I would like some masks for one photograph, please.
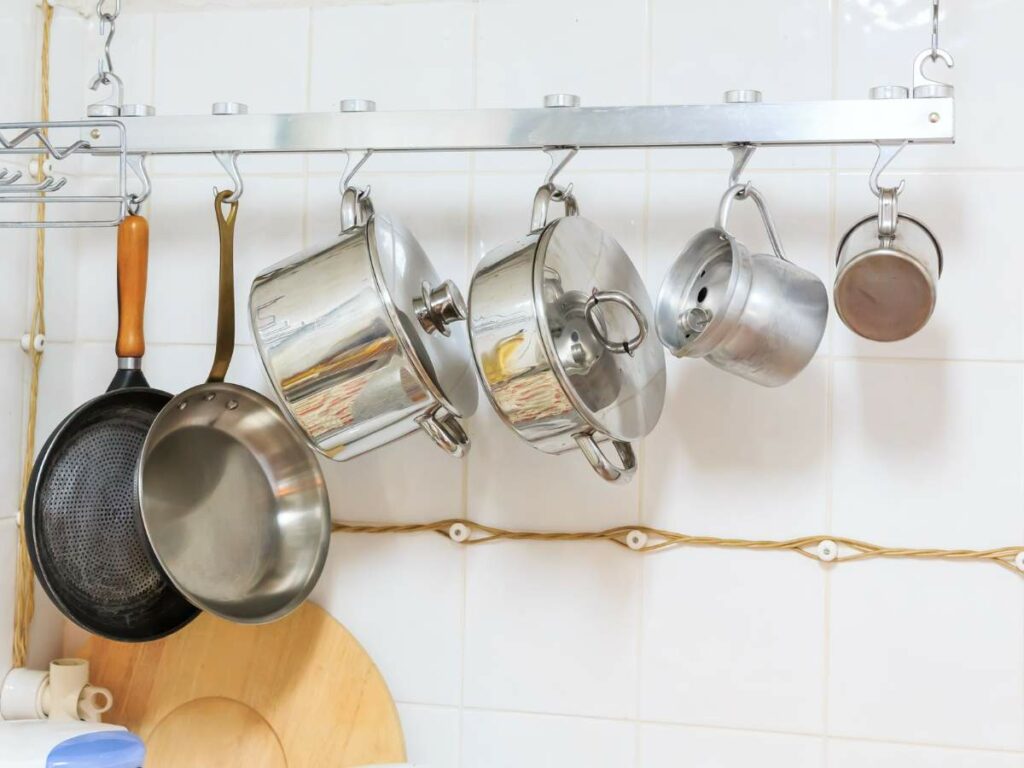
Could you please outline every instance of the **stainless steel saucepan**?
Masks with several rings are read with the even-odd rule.
[[[558,454],[578,448],[599,475],[610,482],[627,482],[636,470],[636,458],[631,442],[649,434],[660,416],[665,396],[665,366],[662,348],[647,334],[652,308],[643,281],[621,246],[598,226],[579,215],[575,199],[569,192],[548,182],[537,191],[534,201],[531,232],[524,238],[502,245],[488,253],[476,269],[470,288],[469,307],[470,336],[476,366],[492,404],[507,424],[521,437],[541,451]],[[564,202],[567,215],[548,223],[548,208],[552,201]],[[606,456],[598,443],[611,440],[619,459],[618,465]]]
[[[471,444],[459,421],[475,412],[478,396],[464,329],[456,324],[467,316],[465,302],[454,282],[440,279],[415,237],[395,220],[374,211],[367,192],[350,187],[343,192],[341,233],[339,238],[296,254],[257,275],[250,292],[250,313],[257,347],[271,382],[285,407],[316,449],[334,460],[346,460],[422,429],[440,447],[453,456],[462,457]]]

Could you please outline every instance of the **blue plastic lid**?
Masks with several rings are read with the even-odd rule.
[[[68,739],[56,746],[47,757],[46,768],[142,768],[145,756],[145,748],[143,743],[136,735],[122,731],[110,731],[85,734]]]

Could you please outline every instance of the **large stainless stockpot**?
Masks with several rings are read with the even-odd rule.
[[[316,449],[334,460],[346,460],[422,429],[446,452],[461,458],[471,444],[458,419],[475,412],[478,396],[464,329],[452,325],[466,317],[465,301],[451,280],[441,281],[416,238],[396,221],[374,211],[366,192],[350,187],[343,195],[341,236],[331,242],[308,249],[267,269],[255,278],[250,295],[250,313],[257,347],[271,381],[282,402]]]
[[[665,366],[662,348],[646,335],[652,307],[639,274],[619,244],[593,223],[579,216],[575,199],[565,190],[548,183],[539,189],[534,200],[532,230],[526,237],[491,250],[480,263],[471,282],[469,301],[469,329],[474,358],[486,391],[497,412],[517,434],[539,450],[556,455],[578,447],[596,472],[610,482],[628,481],[636,469],[636,458],[630,442],[649,434],[660,416],[665,397]],[[564,201],[567,215],[548,224],[548,208],[551,201]],[[597,443],[611,439],[620,463],[609,461]]]

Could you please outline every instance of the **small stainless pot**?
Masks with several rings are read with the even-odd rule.
[[[677,357],[702,357],[719,368],[765,386],[778,386],[794,378],[811,360],[823,337],[828,313],[828,296],[821,279],[784,258],[782,246],[762,195],[750,184],[736,184],[727,191],[720,204],[716,226],[701,231],[689,242],[664,279],[657,304],[657,332],[664,345]],[[734,199],[753,198],[764,222],[774,254],[754,254],[727,232],[727,219]]]
[[[881,189],[879,199],[879,213],[860,220],[843,237],[837,251],[837,272],[833,294],[837,314],[852,331],[865,338],[877,341],[893,341],[905,339],[917,332],[927,323],[933,313],[937,297],[937,287],[943,264],[942,250],[936,238],[926,226],[915,218],[897,212],[898,189]]]
[[[331,242],[305,250],[257,275],[250,292],[250,314],[257,347],[271,382],[285,407],[316,449],[334,460],[346,460],[422,429],[447,453],[461,458],[471,443],[459,421],[476,410],[477,388],[464,329],[453,324],[466,318],[465,301],[451,280],[441,281],[416,238],[396,221],[374,212],[367,194],[350,187],[343,195],[341,236]]]
[[[547,183],[535,195],[531,232],[525,237],[493,249],[480,263],[471,282],[469,301],[469,328],[474,360],[490,400],[502,419],[521,437],[541,451],[557,454],[578,448],[597,473],[610,482],[627,482],[636,470],[636,457],[630,442],[651,432],[661,413],[665,392],[664,355],[659,345],[646,338],[652,308],[640,276],[619,243],[593,223],[579,216],[575,200],[567,191]],[[567,215],[548,224],[548,208],[551,201],[564,201]],[[609,460],[597,444],[611,439],[620,463]]]

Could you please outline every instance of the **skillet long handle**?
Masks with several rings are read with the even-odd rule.
[[[143,327],[147,280],[149,229],[147,219],[138,215],[128,215],[119,226],[117,244],[118,326],[116,353],[119,359],[139,359],[145,354],[145,343]]]
[[[216,344],[214,361],[207,379],[207,383],[224,382],[233,354],[235,341],[234,273],[234,230],[238,207],[238,202],[227,203],[227,198],[233,194],[230,189],[216,193],[214,204],[218,226],[220,248],[218,310]],[[224,204],[229,209],[226,216],[223,209]]]

